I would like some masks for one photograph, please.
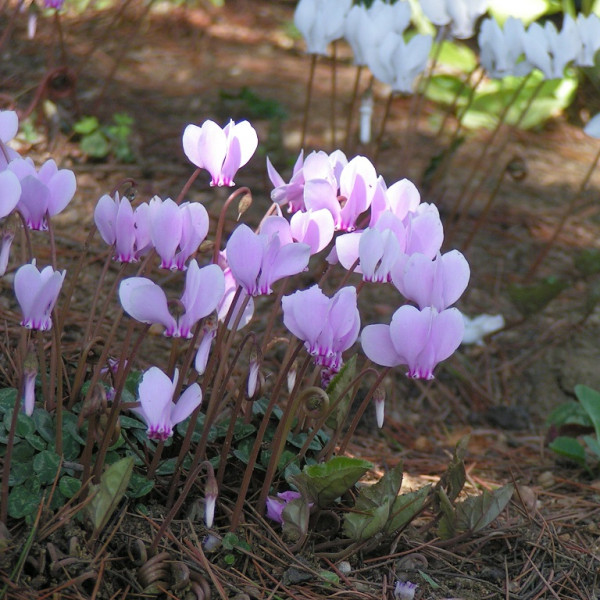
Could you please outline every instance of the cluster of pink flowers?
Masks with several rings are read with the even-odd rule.
[[[317,152],[298,156],[290,181],[286,183],[267,159],[267,170],[274,187],[275,214],[265,217],[256,231],[241,223],[232,231],[223,251],[217,253],[217,264],[199,265],[194,257],[209,231],[209,215],[201,204],[155,197],[134,207],[126,197],[103,195],[94,210],[95,224],[103,240],[113,248],[113,259],[129,264],[154,251],[161,268],[185,272],[184,290],[180,298],[169,300],[164,289],[148,277],[128,277],[120,282],[118,295],[125,313],[144,324],[161,324],[166,336],[190,339],[198,326],[201,334],[195,362],[197,373],[204,373],[219,321],[242,328],[253,319],[253,297],[271,294],[275,282],[307,270],[311,256],[329,248],[328,261],[363,275],[364,281],[394,286],[408,302],[395,312],[390,324],[367,325],[362,331],[355,287],[348,285],[329,295],[317,284],[282,297],[283,325],[302,342],[316,364],[322,367],[323,384],[343,366],[343,354],[355,344],[360,334],[363,351],[373,362],[388,367],[405,364],[411,377],[432,378],[435,365],[457,349],[463,334],[463,318],[457,309],[449,307],[459,299],[469,280],[469,267],[464,257],[456,251],[440,254],[444,231],[436,207],[422,202],[416,187],[406,179],[388,186],[367,158],[359,155],[349,160],[340,150],[331,153]],[[58,169],[53,161],[46,162],[38,172],[30,160],[21,158],[5,144],[17,131],[16,114],[0,112],[0,141],[4,165],[0,172],[0,217],[16,210],[31,229],[46,230],[49,217],[61,211],[75,193],[74,173]],[[248,122],[228,123],[223,129],[209,120],[201,126],[189,125],[183,135],[183,149],[192,163],[210,172],[212,185],[232,186],[237,170],[251,159],[257,145],[257,134]],[[172,404],[177,375],[173,381],[154,366],[141,380],[139,414],[147,423],[149,436],[161,440],[171,435],[173,425],[199,406],[202,395],[192,385],[177,404]],[[23,326],[44,330],[51,328],[51,315],[66,273],[47,267],[39,272],[34,262],[16,271],[15,290],[23,311]],[[258,378],[258,362],[253,368],[252,390]],[[281,210],[287,205],[289,221]]]
[[[335,230],[339,232],[327,260],[362,274],[364,281],[393,284],[407,300],[417,304],[402,306],[393,316],[391,325],[369,325],[363,331],[361,337],[363,351],[373,362],[385,366],[407,365],[409,376],[431,379],[436,365],[453,353],[461,342],[464,329],[462,316],[456,308],[448,308],[456,302],[466,288],[470,273],[468,263],[462,254],[455,250],[442,255],[443,229],[437,208],[433,204],[422,203],[417,188],[405,178],[388,187],[367,158],[358,156],[349,161],[340,150],[328,155],[323,152],[313,152],[304,159],[302,154],[298,157],[290,180],[287,184],[268,161],[268,173],[273,184],[272,199],[279,205],[289,207],[291,233],[310,230],[294,229],[294,221],[312,223],[312,237],[295,233],[295,238],[312,246],[326,247],[333,238]],[[283,297],[284,323],[292,333],[304,341],[308,352],[315,357],[315,362],[337,373],[342,364],[342,353],[353,345],[359,335],[360,321],[354,287],[343,288],[330,300],[319,288],[315,287]]]
[[[11,214],[17,213],[28,228],[34,231],[44,231],[48,229],[48,219],[64,210],[73,197],[76,189],[75,173],[67,169],[59,169],[53,159],[47,160],[38,171],[30,158],[24,158],[7,144],[17,135],[19,123],[16,111],[0,111],[0,219],[8,218]],[[33,257],[31,263],[23,265],[15,272],[14,285],[15,293],[23,314],[21,325],[29,329],[47,330],[52,327],[51,313],[57,301],[66,273],[47,266],[40,271],[36,265],[36,261]],[[8,266],[10,250],[14,235],[9,229],[2,233],[0,244],[0,276],[4,275]]]

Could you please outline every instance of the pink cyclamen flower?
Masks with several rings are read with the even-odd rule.
[[[460,345],[464,331],[464,323],[461,312],[453,307],[440,312],[430,306],[421,310],[409,305],[401,306],[394,314],[390,325],[379,324],[366,326],[361,333],[361,342],[363,350],[369,359],[382,366],[392,367],[404,364],[408,366],[407,376],[415,378],[433,379],[433,371],[436,365],[450,356]]]
[[[27,416],[32,416],[35,406],[35,385],[37,373],[36,369],[25,368],[23,372],[24,381],[23,386],[23,410]]]
[[[274,167],[267,156],[267,172],[270,180],[274,187],[271,193],[271,200],[280,206],[288,205],[288,212],[293,213],[304,208],[304,202],[303,198],[304,190],[304,175],[303,170],[304,158],[302,149],[293,168],[293,172],[290,180],[287,184]]]
[[[394,590],[394,600],[413,600],[415,596],[416,589],[419,585],[408,581],[397,581]]]
[[[270,519],[278,523],[283,524],[283,511],[285,507],[290,501],[301,498],[301,493],[289,490],[285,492],[277,493],[277,498],[271,497],[272,496],[267,497],[266,506],[266,516]]]
[[[160,323],[165,327],[164,335],[170,337],[179,337],[188,338],[192,337],[192,329],[198,321],[215,310],[222,298],[225,286],[223,273],[218,265],[210,265],[200,268],[194,259],[190,264],[186,274],[185,289],[180,301],[185,311],[176,320],[169,311],[167,299],[165,294],[161,287],[146,278],[136,277],[125,279],[121,282],[119,289],[119,297],[124,310],[135,319],[146,324]]]
[[[148,205],[142,203],[134,212],[128,199],[124,197],[120,198],[117,192],[113,198],[105,194],[99,200],[94,211],[94,219],[101,236],[106,243],[115,246],[115,254],[114,259],[120,262],[135,262],[150,248],[151,244],[148,222]]]
[[[173,381],[157,367],[151,367],[144,374],[138,388],[140,407],[131,409],[144,420],[148,427],[147,434],[149,438],[163,441],[172,436],[174,426],[185,419],[202,403],[202,392],[200,386],[196,383],[189,386],[176,403],[172,401],[180,372],[176,369]]]
[[[54,9],[58,10],[62,8],[64,4],[65,0],[44,0],[44,4],[45,8]]]
[[[21,325],[30,329],[47,330],[52,327],[51,313],[56,303],[67,271],[56,271],[50,266],[45,267],[41,272],[37,269],[34,258],[31,264],[25,264],[16,271],[14,281],[15,294],[23,314]]]
[[[5,217],[11,213],[17,206],[21,196],[22,188],[18,177],[11,170],[0,171],[0,219]],[[2,154],[0,152],[0,164]]]
[[[22,159],[18,158],[10,162],[7,168],[17,176],[20,182],[21,190],[20,198],[16,208],[20,212],[29,228],[35,230],[47,230],[47,217],[56,215],[64,209],[72,199],[76,189],[76,181],[74,173],[67,169],[58,169],[54,160],[50,159],[44,163],[37,172],[33,162],[30,158]]]
[[[463,254],[455,249],[442,255],[438,253],[437,257],[433,261],[422,253],[415,253],[409,257],[403,257],[396,264],[392,274],[392,280],[395,286],[407,300],[414,301],[421,309],[430,306],[441,311],[455,303],[460,297],[466,288],[470,277],[470,269],[467,261]]]
[[[242,121],[236,124],[232,120],[223,128],[211,120],[206,120],[201,127],[190,123],[183,132],[183,149],[188,159],[196,166],[207,170],[212,177],[211,186],[235,186],[233,179],[238,170],[248,162],[253,155],[258,145],[258,138],[255,130],[248,121]]]
[[[209,226],[209,219],[208,214],[204,206],[198,203],[185,203],[178,205],[170,198],[163,200],[156,196],[150,200],[148,211],[148,219],[151,239],[155,249],[161,260],[161,268],[185,270],[185,262],[198,248],[207,235]]]
[[[266,218],[263,223],[260,234],[256,234],[245,224],[239,225],[233,232],[228,241],[226,249],[228,263],[234,277],[240,286],[250,295],[254,296],[272,293],[272,284],[282,278],[296,274],[302,271],[307,267],[310,256],[310,246],[306,244],[293,242],[289,224],[283,217],[274,216]]]
[[[282,298],[283,317],[284,325],[297,337],[305,342],[306,349],[314,358],[316,364],[329,368],[333,372],[337,372],[342,366],[342,353],[353,345],[358,336],[360,325],[360,317],[357,306],[356,288],[349,286],[342,288],[332,298],[328,297],[315,285],[307,290],[296,292]]]

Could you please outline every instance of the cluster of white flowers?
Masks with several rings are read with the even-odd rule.
[[[391,86],[393,92],[411,93],[416,78],[426,67],[433,41],[430,35],[416,34],[406,41],[404,35],[411,22],[411,6],[407,0],[399,0],[393,4],[380,0],[375,0],[368,9],[364,4],[352,4],[352,0],[300,0],[295,13],[295,24],[306,40],[308,53],[325,55],[330,42],[344,37],[353,50],[355,65],[367,66],[377,79]],[[521,20],[511,17],[501,27],[495,19],[489,18],[482,22],[478,37],[481,64],[491,78],[500,79],[508,75],[525,76],[534,68],[540,69],[546,79],[561,79],[568,65],[587,67],[594,66],[595,55],[600,48],[600,18],[594,14],[587,16],[580,14],[575,19],[566,14],[560,32],[550,20],[542,26],[535,21],[526,29]],[[443,27],[448,34],[460,40],[473,37],[476,20],[487,11],[488,0],[420,0],[421,8],[426,17],[437,27]]]
[[[480,48],[480,62],[491,77],[499,79],[507,75],[520,76],[526,75],[534,68],[539,69],[547,80],[563,78],[565,68],[570,65],[585,67],[594,66],[594,56],[600,48],[600,18],[593,13],[587,17],[580,13],[576,20],[566,14],[560,32],[550,20],[543,26],[534,21],[526,30],[521,20],[514,18],[508,18],[502,29],[494,19],[486,19],[482,23],[478,39]]]

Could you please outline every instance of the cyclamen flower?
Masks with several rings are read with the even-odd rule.
[[[207,235],[209,226],[209,219],[208,214],[204,206],[198,203],[185,203],[178,205],[170,198],[162,200],[156,195],[149,203],[147,219],[152,243],[161,260],[161,268],[185,270],[185,262],[198,248]]]
[[[477,18],[487,11],[488,0],[420,0],[422,10],[432,23],[437,26],[444,26],[450,24],[450,30],[452,35],[459,39],[468,39],[474,35],[474,26]]]
[[[582,13],[578,14],[576,22],[577,30],[582,46],[578,56],[576,58],[575,62],[578,66],[589,67],[594,67],[595,63],[595,56],[600,48],[600,17],[596,14],[592,13],[586,16]]]
[[[547,21],[543,27],[537,22],[532,23],[527,30],[524,40],[524,48],[527,60],[541,71],[547,80],[563,79],[566,66],[575,60],[582,50],[582,43],[575,22],[569,15],[565,15],[562,28],[559,32],[553,22]]]
[[[368,9],[363,4],[355,4],[348,13],[345,23],[345,37],[354,52],[354,63],[359,66],[366,66],[368,52],[374,47],[378,45],[388,32],[393,31],[402,34],[410,23],[411,15],[411,7],[409,2],[401,1],[391,4],[379,0],[375,0]]]
[[[391,86],[392,92],[412,93],[414,80],[426,67],[433,40],[430,35],[416,34],[407,43],[401,34],[392,31],[386,34],[381,43],[370,48],[367,55],[367,63],[374,76],[385,84]]]
[[[183,132],[183,149],[188,159],[195,165],[208,171],[212,178],[210,186],[235,186],[233,179],[238,170],[248,162],[253,155],[258,145],[258,138],[255,130],[248,121],[242,121],[236,124],[232,120],[223,128],[210,120],[206,120],[201,127],[190,123]]]
[[[522,21],[510,16],[505,22],[502,28],[495,19],[486,19],[482,22],[478,39],[481,51],[480,62],[490,76],[496,79],[502,79],[506,76],[525,76],[531,71],[532,65],[525,59],[524,50],[525,29]]]
[[[344,25],[346,16],[352,5],[352,0],[300,0],[296,8],[294,16],[294,24],[303,36],[306,42],[308,54],[327,55],[327,45],[331,42],[342,37],[344,33]]]
[[[45,267],[42,271],[37,270],[35,258],[31,264],[25,264],[16,271],[14,281],[15,294],[23,314],[23,318],[20,324],[26,328],[40,330],[49,330],[52,326],[51,313],[56,303],[67,271],[56,271],[50,266]]]
[[[310,247],[306,244],[293,242],[289,224],[283,217],[274,216],[266,218],[259,234],[255,234],[249,227],[244,224],[238,226],[231,235],[226,246],[227,261],[235,279],[249,295],[254,296],[272,293],[272,284],[282,278],[299,273],[307,267],[310,255]]]
[[[140,407],[131,409],[144,420],[148,427],[147,434],[149,438],[163,441],[172,436],[174,426],[185,419],[202,403],[202,392],[200,387],[196,382],[187,388],[176,403],[172,401],[180,372],[176,369],[173,381],[157,367],[151,367],[144,374],[138,388]]]
[[[288,208],[288,212],[293,213],[304,208],[304,202],[303,198],[305,181],[303,169],[304,159],[303,150],[301,150],[299,155],[293,168],[293,172],[290,181],[286,183],[267,157],[267,172],[270,180],[274,187],[271,193],[271,197],[272,201],[280,206],[287,204]]]
[[[20,157],[18,153],[6,144],[15,137],[18,131],[18,117],[16,111],[6,110],[0,112],[0,171],[4,171],[7,167],[8,163]],[[0,204],[0,219],[13,209],[12,208],[2,216],[3,206],[7,201],[4,197]],[[4,196],[3,190],[0,197]],[[0,183],[0,190],[2,189]]]
[[[74,173],[67,169],[58,169],[54,160],[51,159],[45,162],[37,173],[33,162],[30,158],[24,159],[18,158],[9,163],[7,169],[16,175],[20,182],[21,190],[20,198],[16,207],[25,220],[28,227],[34,230],[47,230],[47,216],[53,216],[61,212],[72,199],[76,189],[76,181]]]
[[[289,490],[289,491],[277,493],[277,498],[271,497],[272,496],[267,497],[266,506],[266,516],[270,519],[278,523],[283,524],[283,511],[285,507],[290,501],[301,498],[301,493]]]
[[[199,320],[213,312],[223,297],[225,285],[222,270],[216,265],[209,265],[200,269],[195,259],[190,264],[186,274],[185,290],[180,300],[185,312],[176,319],[170,314],[166,296],[161,287],[144,277],[134,277],[122,280],[119,289],[119,297],[124,310],[135,319],[146,324],[161,323],[165,328],[164,336],[172,337],[179,337],[188,338],[192,337],[192,329]]]
[[[392,274],[392,280],[395,286],[407,300],[414,301],[421,309],[430,306],[439,311],[443,310],[456,302],[467,287],[470,275],[469,265],[463,254],[455,249],[443,255],[438,254],[434,261],[419,252],[397,262]]]
[[[45,8],[55,9],[58,10],[62,8],[64,4],[65,0],[44,0],[44,4]]]
[[[435,308],[427,307],[421,310],[409,305],[401,306],[394,314],[390,325],[379,324],[366,326],[361,333],[361,342],[363,350],[369,359],[382,366],[392,367],[404,364],[408,366],[407,376],[415,378],[433,379],[433,371],[436,365],[450,356],[460,345],[464,330],[464,322],[459,310],[452,308],[439,312]]]
[[[94,220],[102,238],[107,244],[116,246],[114,259],[120,262],[136,262],[142,254],[150,248],[151,243],[148,219],[148,204],[142,204],[133,210],[128,198],[119,198],[119,194],[115,193],[114,199],[105,194],[99,200],[94,213]]]
[[[327,297],[316,284],[315,285],[307,290],[299,291],[282,298],[283,317],[284,325],[297,337],[305,342],[306,349],[314,358],[316,364],[329,368],[333,372],[338,372],[342,365],[342,353],[353,345],[357,338],[360,328],[360,317],[357,305],[356,289],[351,286],[343,287],[331,298]]]

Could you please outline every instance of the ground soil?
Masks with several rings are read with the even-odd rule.
[[[195,532],[189,521],[175,522],[173,552],[162,561],[196,561],[214,596],[246,598],[389,598],[396,577],[419,581],[418,598],[596,598],[600,592],[597,584],[600,480],[594,467],[589,473],[558,460],[546,446],[546,419],[554,407],[573,398],[573,388],[578,382],[600,389],[598,312],[585,306],[596,281],[578,274],[573,259],[581,250],[600,248],[600,173],[596,172],[534,278],[556,276],[570,285],[545,308],[524,320],[509,298],[509,286],[528,282],[526,274],[549,239],[595,157],[599,143],[583,134],[580,120],[600,109],[599,99],[582,84],[574,109],[534,131],[500,130],[493,147],[507,143],[499,157],[492,152],[475,173],[471,168],[490,141],[490,131],[468,132],[443,181],[423,192],[423,201],[436,201],[444,218],[448,242],[444,249],[463,248],[472,268],[471,285],[458,307],[469,315],[502,314],[508,326],[479,346],[463,346],[432,383],[410,382],[398,375],[389,380],[386,424],[381,432],[365,421],[349,451],[376,464],[375,475],[403,460],[409,487],[438,481],[458,440],[471,434],[466,460],[469,492],[513,482],[520,486],[508,509],[489,527],[472,538],[445,544],[430,544],[419,522],[383,551],[350,556],[351,572],[341,576],[342,586],[328,589],[322,582],[289,574],[291,566],[308,573],[335,568],[335,556],[300,556],[285,549],[276,536],[256,534],[257,515],[249,515],[245,535],[261,547],[252,547],[256,556],[229,569],[216,562],[211,568],[194,543]],[[191,171],[180,146],[183,127],[211,118],[219,122],[249,117],[259,132],[262,149],[235,181],[252,189],[255,204],[250,221],[268,207],[270,187],[263,164],[266,153],[287,176],[298,152],[309,64],[301,41],[291,35],[292,2],[227,0],[223,9],[209,4],[177,9],[166,3],[156,3],[148,14],[140,2],[130,2],[122,14],[112,10],[65,13],[62,25],[68,65],[76,72],[75,95],[53,101],[58,114],[44,119],[37,104],[41,140],[22,150],[42,158],[48,153],[77,173],[78,191],[74,202],[56,220],[59,241],[82,240],[90,225],[96,200],[127,178],[135,178],[140,198],[176,196]],[[425,102],[418,120],[408,121],[411,99],[394,100],[375,165],[389,184],[407,176],[423,189],[423,174],[433,157],[444,148],[448,138],[435,136],[431,122],[438,122],[443,109]],[[22,17],[2,51],[1,90],[23,110],[34,98],[36,86],[62,60],[52,18],[39,18],[36,38],[27,40]],[[351,156],[359,152],[374,158],[374,146],[360,146],[353,131],[350,148],[342,144],[355,74],[348,49],[340,47],[337,69],[336,144],[331,142],[331,61],[321,58],[317,67],[305,148],[330,150],[340,146]],[[131,144],[137,159],[131,164],[87,160],[68,131],[80,111],[108,122],[115,113],[125,112],[136,118]],[[110,577],[110,561],[102,568],[106,583],[97,589],[90,581],[60,597],[126,598],[127,577],[139,577],[134,555],[131,568]],[[371,320],[384,320],[397,308],[397,296],[369,289],[365,295]],[[132,557],[131,538],[149,538],[153,522],[130,514],[118,535]],[[485,221],[478,222],[496,182],[495,170],[510,161],[526,173],[525,179],[504,178]],[[456,198],[476,179],[488,176],[471,206],[455,215]],[[202,181],[190,190],[189,200],[201,200],[214,209],[223,199]],[[267,118],[242,95],[245,88],[285,113],[281,118]],[[381,123],[387,93],[376,84],[374,124]],[[54,545],[65,547],[78,531],[64,531]],[[87,294],[74,299],[74,310],[86,313]],[[1,283],[4,308],[12,315],[7,286]],[[42,582],[45,592],[57,589],[59,578]],[[22,588],[13,598],[41,597]],[[465,249],[466,239],[477,228],[473,242]]]

